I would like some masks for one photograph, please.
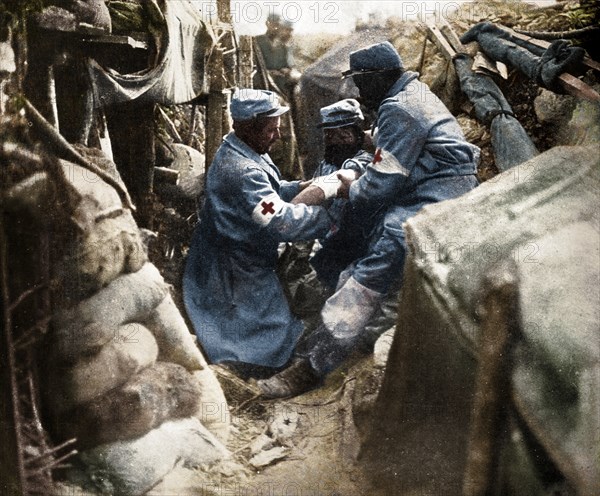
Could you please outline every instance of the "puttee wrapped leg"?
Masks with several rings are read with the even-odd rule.
[[[360,284],[353,277],[349,277],[343,286],[328,299],[321,313],[322,325],[312,334],[308,355],[311,366],[319,376],[324,376],[342,364],[353,351],[360,335],[364,330],[366,325],[377,310],[384,295],[374,291]]]

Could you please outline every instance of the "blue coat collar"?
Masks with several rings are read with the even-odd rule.
[[[409,83],[418,78],[419,74],[417,72],[409,71],[405,71],[402,75],[394,84],[387,93],[385,97],[387,99],[395,96],[406,87]]]

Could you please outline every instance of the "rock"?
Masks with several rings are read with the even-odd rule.
[[[269,432],[272,438],[281,444],[285,445],[289,443],[292,437],[295,433],[298,426],[298,414],[296,413],[290,416],[289,412],[278,412],[269,426]]]
[[[262,451],[250,459],[249,462],[253,467],[257,468],[261,468],[269,465],[278,460],[286,458],[289,452],[289,449],[285,447],[276,447],[266,451]]]
[[[559,143],[571,145],[588,145],[600,143],[600,106],[596,103],[591,102],[584,100],[578,100],[570,120],[563,131],[559,136]],[[595,91],[600,91],[600,84],[594,86]]]
[[[96,446],[100,444],[139,437],[157,427],[165,421],[192,416],[198,409],[200,390],[192,375],[179,365],[169,363],[159,362],[135,375],[125,384],[92,401],[77,407],[64,415],[61,424],[64,434],[63,438],[70,436],[77,436],[79,448]]]
[[[159,482],[182,460],[184,467],[190,468],[214,463],[229,456],[227,449],[209,432],[200,423],[195,417],[179,420],[165,422],[159,427],[136,439],[105,444],[80,453],[78,457],[85,469],[85,475],[90,485],[99,480],[107,493],[116,496],[135,496],[143,494]],[[68,475],[73,479],[83,476],[80,472],[73,471]]]
[[[253,457],[263,451],[269,450],[274,447],[274,439],[265,433],[262,433],[251,442],[250,447],[250,452]]]
[[[535,99],[533,103],[535,112],[538,119],[541,123],[558,125],[559,126],[564,125],[570,120],[576,101],[575,97],[568,95],[560,95],[546,89],[542,89],[540,93]]]

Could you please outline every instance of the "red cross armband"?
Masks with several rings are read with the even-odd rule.
[[[376,170],[382,173],[393,174],[398,174],[408,177],[411,171],[400,163],[393,154],[381,148],[377,148],[372,161],[371,166]]]
[[[263,226],[268,225],[272,219],[284,206],[284,202],[277,193],[272,193],[259,200],[253,211],[252,216],[253,221]]]

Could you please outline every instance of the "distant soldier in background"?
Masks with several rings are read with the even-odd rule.
[[[289,179],[302,179],[304,174],[297,150],[294,123],[297,118],[297,85],[301,74],[294,68],[295,64],[291,42],[293,30],[293,25],[289,20],[283,19],[277,14],[271,13],[268,17],[266,23],[266,33],[255,38],[254,48],[255,54],[255,62],[258,69],[253,82],[253,87],[273,91],[279,94],[290,107],[291,113],[282,116],[281,127],[281,140],[275,144],[271,153],[274,162],[278,164],[284,178]]]
[[[293,31],[293,25],[289,20],[283,19],[278,15],[273,13],[268,16],[266,23],[267,30],[265,34],[256,37],[256,43],[261,53],[265,66],[274,82],[284,95],[289,102],[295,87],[298,82],[300,74],[294,67],[295,65],[292,48],[290,43]]]

